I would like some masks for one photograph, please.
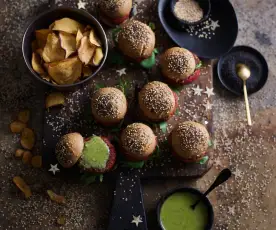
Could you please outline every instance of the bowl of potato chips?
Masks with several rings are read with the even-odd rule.
[[[22,47],[23,56],[27,66],[34,77],[48,85],[58,89],[70,89],[87,82],[100,71],[106,59],[108,51],[108,44],[106,35],[100,23],[91,15],[85,11],[72,8],[59,7],[45,12],[36,17],[29,25],[26,30],[23,38]]]

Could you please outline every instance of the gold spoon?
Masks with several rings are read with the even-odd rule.
[[[247,92],[246,81],[247,80],[249,79],[251,74],[250,70],[247,65],[241,64],[237,64],[236,68],[237,74],[243,81],[243,85],[244,97],[245,101],[246,109],[248,124],[250,127],[252,124],[250,112],[250,108],[249,105]]]

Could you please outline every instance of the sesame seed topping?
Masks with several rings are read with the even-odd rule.
[[[174,11],[175,13],[178,18],[189,22],[196,22],[202,19],[203,17],[203,11],[198,2],[194,0],[180,0],[175,4]]]
[[[155,81],[148,84],[143,88],[141,92],[142,98],[141,104],[146,107],[146,109],[160,117],[163,117],[169,115],[172,109],[175,105],[175,101],[172,90],[165,84],[161,82]]]
[[[134,123],[132,124],[127,126],[122,135],[122,145],[124,149],[132,153],[139,154],[144,154],[147,149],[152,142],[153,138],[155,137],[151,129],[147,126],[141,123]]]
[[[120,114],[120,106],[125,100],[125,98],[122,92],[117,89],[113,88],[104,88],[99,90],[98,90],[92,99],[92,107],[94,108],[97,115],[106,118],[113,118],[111,119],[117,118]]]
[[[180,149],[187,154],[199,157],[202,154],[206,151],[208,146],[209,136],[208,132],[204,126],[198,123],[194,122],[181,122],[183,123],[179,123],[175,131],[176,135],[179,139]]]
[[[100,3],[101,8],[106,10],[107,11],[112,11],[112,12],[116,11],[122,6],[124,5],[127,0],[101,0]]]
[[[172,72],[180,74],[185,74],[191,72],[191,68],[194,68],[193,61],[194,63],[194,57],[192,53],[187,51],[183,49],[175,49],[171,51],[169,55],[166,56],[167,62],[168,62],[168,66],[167,67],[170,72]]]
[[[145,24],[141,22],[134,20],[132,20],[132,21],[125,25],[119,35],[120,36],[125,40],[128,41],[129,46],[133,49],[140,49],[141,51],[142,52],[149,47],[152,37],[152,30]]]

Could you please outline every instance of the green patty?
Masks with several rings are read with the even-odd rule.
[[[103,169],[105,168],[109,158],[109,148],[105,142],[99,137],[95,136],[85,143],[84,148],[80,162],[80,165],[86,169],[91,169],[89,168],[98,169]]]

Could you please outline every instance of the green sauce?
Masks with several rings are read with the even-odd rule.
[[[199,203],[194,210],[190,207],[193,204],[197,201],[198,197],[197,195],[187,192],[177,192],[168,197],[163,204],[161,208],[160,216],[162,224],[165,230],[204,230],[208,222],[208,209],[206,205],[202,202]]]
[[[95,136],[85,143],[84,148],[80,162],[81,165],[85,168],[90,169],[88,168],[100,169],[104,169],[106,166],[107,162],[109,158],[109,149],[105,142],[99,137]]]

